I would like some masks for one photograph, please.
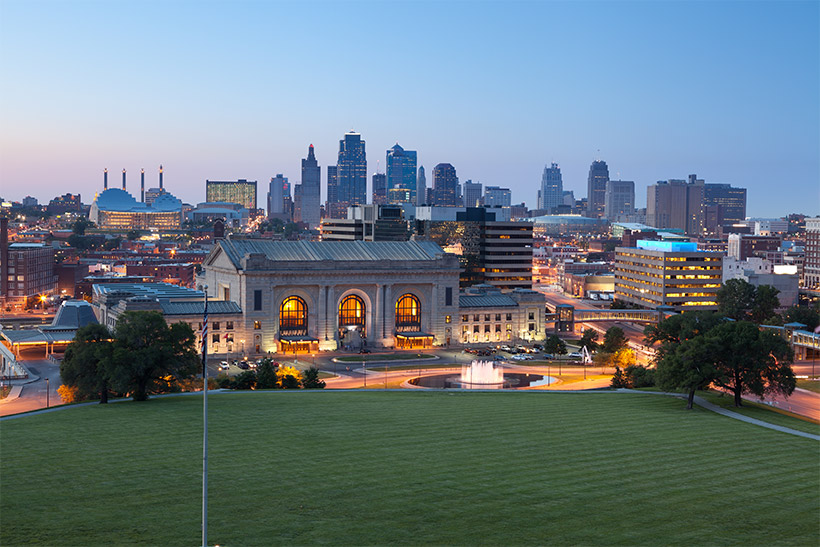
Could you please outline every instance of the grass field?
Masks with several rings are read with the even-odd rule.
[[[797,387],[812,391],[820,394],[820,381],[815,379],[797,379]]]
[[[472,545],[573,544],[632,545],[817,545],[820,510],[820,443],[743,423],[702,410],[686,411],[682,401],[650,394],[473,393],[457,392],[276,392],[220,394],[210,397],[209,540],[227,546],[322,543],[349,545],[420,544]],[[0,545],[62,545],[193,545],[200,541],[201,451],[201,398],[188,396],[69,409],[7,421],[0,424]]]

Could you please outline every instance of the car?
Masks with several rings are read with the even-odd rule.
[[[227,371],[230,367],[229,363],[226,361],[222,361],[219,365],[219,370]]]
[[[372,352],[369,349],[365,348],[361,348],[359,351],[360,354],[368,354]]]
[[[573,353],[569,353],[568,357],[572,359],[581,359],[582,357],[581,353],[577,352],[571,352]]]
[[[238,362],[237,365],[240,369],[244,370],[248,370],[250,367],[249,363],[248,362],[243,360],[243,361]]]

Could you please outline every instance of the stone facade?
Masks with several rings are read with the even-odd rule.
[[[304,352],[364,346],[374,348],[445,346],[456,342],[450,321],[458,314],[458,284],[459,270],[457,257],[445,254],[438,245],[428,242],[365,242],[359,241],[305,242],[228,239],[219,241],[203,265],[204,270],[197,282],[200,290],[207,286],[209,297],[236,302],[242,310],[243,319],[239,329],[251,348],[259,347],[260,351]],[[343,320],[341,312],[342,302],[354,295],[360,317],[354,322]],[[397,324],[397,303],[413,303],[403,324]]]

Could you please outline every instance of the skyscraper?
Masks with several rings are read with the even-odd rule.
[[[607,182],[605,196],[605,215],[607,219],[611,221],[620,220],[618,216],[625,215],[632,215],[634,212],[634,200],[635,194],[634,185],[634,181],[611,180]]]
[[[346,212],[347,204],[344,203],[340,204],[339,197],[338,174],[338,169],[336,165],[329,165],[327,168],[327,198],[325,214],[329,218],[341,219],[346,217]]]
[[[646,222],[657,229],[679,229],[690,235],[702,235],[704,224],[703,205],[704,181],[697,179],[692,175],[688,184],[686,180],[672,179],[660,182],[647,187],[647,203]]]
[[[482,198],[482,183],[474,183],[470,180],[467,180],[464,184],[464,207],[477,207],[481,206]]]
[[[507,207],[511,206],[511,192],[509,188],[503,188],[495,186],[487,186],[485,190],[484,201],[484,205],[488,207],[497,206]]]
[[[425,171],[423,166],[420,166],[418,170],[417,184],[416,189],[416,205],[421,206],[428,202],[427,197],[427,192]]]
[[[458,179],[455,168],[449,163],[440,163],[434,168],[433,175],[433,190],[434,204],[441,206],[456,206]]]
[[[367,205],[367,166],[365,148],[365,142],[359,133],[348,132],[340,142],[337,167],[338,202],[346,207],[350,205]]]
[[[561,171],[559,165],[553,162],[549,167],[545,166],[542,177],[541,186],[537,208],[545,211],[547,214],[551,214],[553,209],[563,203],[563,188]]]
[[[308,158],[302,159],[301,166],[301,174],[302,178],[301,187],[301,220],[309,225],[311,229],[318,228],[320,223],[321,170],[315,157],[313,144],[310,144],[308,152]]]
[[[403,149],[397,142],[393,147],[386,152],[386,183],[388,189],[396,188],[409,189],[412,203],[416,203],[417,181],[417,152]]]
[[[388,197],[387,175],[383,173],[374,173],[371,178],[372,190],[372,203],[382,205],[388,203]]]
[[[606,162],[601,160],[596,160],[591,163],[588,177],[587,212],[587,216],[591,218],[599,218],[603,216],[605,207],[606,184],[609,180],[609,174]]]
[[[267,199],[268,216],[278,215],[284,213],[284,189],[287,184],[288,186],[288,179],[281,174],[278,174],[270,179],[269,189]]]
[[[729,184],[709,183],[704,184],[704,207],[714,206],[719,207],[719,211],[720,223],[731,223],[744,221],[746,217],[746,202],[747,192],[746,188],[741,188],[733,187]]]

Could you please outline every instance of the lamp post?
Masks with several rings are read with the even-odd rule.
[[[46,392],[47,400],[47,408],[49,408],[50,404],[50,380],[47,376],[46,378],[47,388]]]
[[[208,474],[208,417],[207,394],[208,390],[207,367],[207,347],[208,325],[208,286],[204,285],[204,307],[202,341],[202,363],[203,385],[203,469],[202,492],[202,546],[207,547],[207,500],[208,488],[207,484]]]

